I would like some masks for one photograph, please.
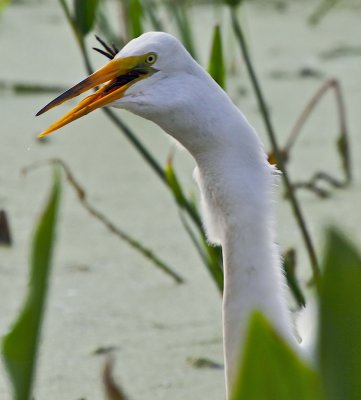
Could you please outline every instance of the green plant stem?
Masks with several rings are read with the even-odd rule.
[[[346,112],[340,82],[336,79],[327,79],[321,86],[309,101],[297,120],[289,135],[288,139],[283,149],[283,152],[288,159],[290,151],[307,119],[325,95],[327,93],[331,91],[334,93],[335,97],[339,123],[339,137],[336,144],[342,143],[342,147],[339,151],[345,176],[345,181],[344,185],[348,185],[352,180],[352,176],[349,136],[346,117]]]
[[[77,27],[69,9],[68,4],[67,6],[66,0],[59,0],[59,2],[64,12],[66,18],[73,32],[78,44],[79,44],[81,48],[83,40],[81,33]]]
[[[174,271],[151,250],[145,246],[139,241],[135,239],[115,225],[114,223],[101,212],[89,203],[86,190],[80,184],[76,179],[69,167],[65,162],[60,159],[54,158],[55,159],[44,160],[30,165],[23,169],[23,173],[26,173],[32,169],[39,167],[46,164],[53,164],[62,168],[65,174],[67,180],[74,190],[80,203],[89,213],[92,216],[103,224],[112,233],[120,238],[154,264],[157,268],[161,270],[173,279],[178,284],[184,283],[184,279],[179,274]]]
[[[180,218],[183,225],[190,238],[209,273],[212,277],[215,284],[221,295],[223,294],[224,282],[222,269],[220,267],[222,260],[219,260],[216,248],[210,246],[207,242],[203,233],[201,239],[203,242],[203,249],[197,238],[193,232],[181,210],[180,212]]]
[[[243,32],[237,18],[237,14],[235,8],[230,8],[233,29],[240,45],[243,56],[256,96],[258,103],[271,143],[277,162],[277,164],[282,173],[282,178],[287,192],[287,196],[289,200],[298,225],[300,229],[309,258],[316,286],[319,290],[320,276],[320,271],[315,250],[309,233],[299,204],[289,178],[287,169],[283,160],[274,130],[271,121],[267,106],[263,95],[254,69],[252,64]]]

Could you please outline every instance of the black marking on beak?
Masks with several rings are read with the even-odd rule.
[[[146,76],[147,72],[138,69],[136,70],[132,70],[127,73],[127,74],[117,77],[104,91],[104,93],[108,93],[117,88],[121,87],[145,74]]]

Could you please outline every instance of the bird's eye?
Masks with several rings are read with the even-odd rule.
[[[156,61],[157,57],[155,53],[151,53],[149,54],[148,54],[145,60],[146,63],[148,64],[152,64]]]

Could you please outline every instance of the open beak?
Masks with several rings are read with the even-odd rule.
[[[87,91],[104,83],[106,83],[92,94],[85,98],[74,108],[57,121],[50,126],[44,131],[37,136],[41,138],[73,121],[83,116],[96,109],[104,106],[117,100],[122,97],[127,89],[136,82],[147,77],[157,71],[155,68],[142,65],[143,56],[132,56],[124,58],[114,59],[82,81],[66,91],[41,109],[36,115],[37,116],[42,114],[54,107]]]

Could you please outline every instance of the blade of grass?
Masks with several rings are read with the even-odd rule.
[[[140,1],[141,0],[130,0],[129,5],[128,14],[130,33],[130,39],[140,36],[144,31],[142,22],[143,12],[142,5]]]
[[[145,12],[148,16],[152,25],[154,30],[159,31],[164,31],[164,27],[161,21],[158,17],[159,10],[158,9],[158,4],[155,2],[149,3],[151,2],[145,1],[143,4],[143,8]]]
[[[286,278],[288,286],[299,308],[306,307],[306,301],[296,275],[296,250],[292,248],[285,252],[282,258],[283,258],[283,268]]]
[[[341,0],[322,0],[318,5],[317,7],[310,16],[309,15],[308,22],[312,25],[317,25],[326,14],[332,10],[340,1]]]
[[[220,261],[214,248],[208,244],[207,239],[203,230],[200,233],[201,237],[200,238],[201,242],[199,242],[190,227],[181,210],[180,212],[180,217],[184,227],[191,239],[202,259],[217,287],[222,294],[223,290],[223,273],[220,265]],[[176,174],[173,168],[172,159],[172,155],[169,156],[166,166],[165,171],[168,184],[174,196],[175,200],[180,207],[183,208],[186,202],[186,198]]]
[[[54,240],[58,209],[60,200],[60,184],[59,171],[55,168],[53,188],[47,204],[36,228],[33,240],[31,259],[31,263],[30,280],[26,299],[22,309],[16,321],[10,331],[3,339],[2,347],[5,364],[13,386],[15,400],[29,400],[31,396],[32,386],[34,381],[35,373],[36,359],[38,350],[41,327],[46,301],[48,286],[51,270],[51,263],[54,244]]]
[[[216,82],[225,90],[226,78],[223,53],[221,35],[221,30],[218,24],[214,29],[212,45],[210,58],[208,70],[209,73]]]
[[[189,20],[187,11],[186,6],[182,3],[168,3],[168,9],[169,13],[175,17],[175,19],[179,33],[181,36],[183,44],[192,56],[193,58],[197,60],[196,52],[194,44],[194,39],[193,41],[194,36],[192,32],[191,24]]]
[[[175,201],[177,202],[179,206],[183,207],[183,206],[185,202],[185,197],[183,193],[183,191],[180,184],[173,167],[172,154],[171,154],[168,159],[166,165],[164,172],[165,172],[165,175],[168,185],[174,196]]]
[[[96,31],[106,38],[107,42],[111,44],[114,43],[118,48],[122,48],[126,43],[125,39],[121,37],[116,33],[106,15],[106,8],[107,4],[104,0],[100,2],[100,3],[97,9],[96,18],[96,22],[95,20],[96,28],[95,26]]]
[[[66,0],[58,0],[61,7],[62,8],[67,21],[72,30],[74,35],[77,42],[80,47],[84,46],[82,35],[69,8],[67,3]]]

